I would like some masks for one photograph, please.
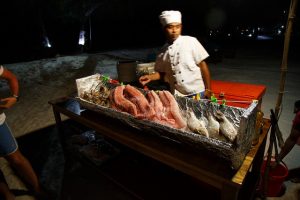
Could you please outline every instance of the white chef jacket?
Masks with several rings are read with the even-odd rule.
[[[6,117],[4,113],[3,114],[2,110],[0,110],[0,124],[1,126],[4,122]],[[1,76],[4,70],[2,65],[0,65],[0,76]]]
[[[209,56],[207,52],[197,39],[195,37],[187,36],[180,36],[171,44],[165,44],[162,48],[157,57],[155,65],[155,71],[165,73],[164,81],[170,84],[171,93],[182,94],[183,96],[196,94],[204,91],[205,87],[199,66],[196,64],[198,64]]]

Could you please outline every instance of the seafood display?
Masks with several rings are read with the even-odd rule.
[[[143,132],[151,133],[185,144],[189,145],[196,149],[202,149],[215,152],[220,157],[231,162],[233,168],[239,167],[247,151],[250,149],[254,132],[257,104],[253,103],[248,109],[225,106],[206,100],[196,100],[179,96],[173,96],[169,91],[163,90],[158,91],[150,90],[143,90],[128,84],[123,85],[108,78],[103,78],[100,74],[94,75],[76,80],[79,100],[82,105],[87,108],[92,109],[108,116],[113,117],[135,128],[143,129]]]
[[[208,109],[204,110],[200,118],[196,116],[192,108],[188,107],[185,110],[180,108],[174,96],[168,91],[155,91],[151,90],[143,93],[141,90],[128,84],[124,85],[115,84],[114,87],[108,85],[107,82],[98,79],[91,87],[89,90],[83,92],[80,97],[95,104],[106,107],[109,107],[118,111],[129,113],[137,119],[143,119],[153,121],[157,123],[179,129],[181,129],[205,136],[223,140],[224,138],[233,143],[237,135],[237,131],[233,124],[231,123],[221,111],[217,110],[214,113]]]

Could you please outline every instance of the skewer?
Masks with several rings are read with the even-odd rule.
[[[200,101],[215,102],[223,102],[223,101],[231,103],[250,103],[254,102],[257,103],[258,101],[259,100],[246,101],[232,100],[223,100],[225,99],[221,100],[216,100],[204,99],[200,99]]]

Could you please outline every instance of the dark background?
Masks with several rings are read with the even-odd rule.
[[[0,21],[1,27],[1,52],[0,63],[20,62],[61,55],[75,54],[85,52],[91,53],[115,49],[155,47],[163,45],[164,39],[158,17],[162,10],[180,10],[183,15],[183,34],[197,37],[200,41],[209,51],[217,46],[233,45],[246,39],[240,37],[239,30],[250,27],[265,27],[265,34],[274,35],[275,29],[282,24],[286,25],[290,1],[278,0],[212,0],[208,1],[198,0],[153,0],[149,1],[133,0],[30,0],[12,0],[8,2],[1,1],[1,17]],[[79,33],[83,28],[86,32],[86,46],[78,45]],[[293,37],[297,38],[299,31],[298,18],[295,19]],[[48,37],[52,47],[47,49],[43,42],[44,36]],[[231,33],[230,37],[226,37],[227,33]],[[214,31],[212,35],[209,35],[210,31]],[[274,41],[279,39],[274,37]]]

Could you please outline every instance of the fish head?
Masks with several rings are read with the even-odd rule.
[[[221,111],[217,110],[215,114],[215,116],[219,121],[223,121],[225,116],[224,115]]]

